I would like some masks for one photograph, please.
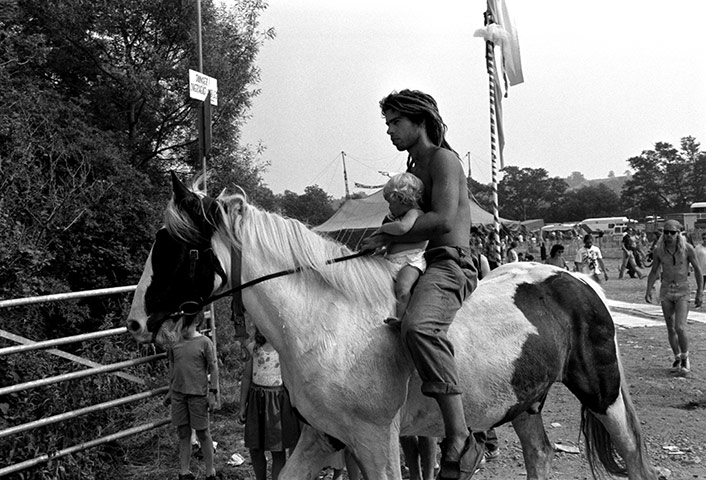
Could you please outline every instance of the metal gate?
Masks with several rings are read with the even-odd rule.
[[[145,380],[121,371],[127,367],[151,362],[165,358],[165,353],[157,354],[107,365],[102,365],[54,348],[61,345],[128,333],[126,327],[112,329],[39,342],[33,341],[0,329],[0,336],[20,344],[16,346],[0,348],[0,356],[15,354],[36,350],[45,349],[50,353],[90,367],[84,370],[68,373],[0,388],[0,397],[9,394],[70,380],[102,374],[110,373],[145,386]],[[0,468],[0,477],[15,473],[33,466],[113,441],[169,424],[170,418],[165,418],[133,427],[113,434],[93,439],[19,463]],[[83,415],[135,402],[166,393],[169,387],[163,387],[116,399],[15,426],[0,431],[0,439],[37,428],[59,423]],[[9,307],[133,292],[137,286],[120,287],[0,301],[0,309]]]

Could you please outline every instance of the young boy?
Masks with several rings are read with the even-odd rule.
[[[383,188],[383,196],[388,203],[390,210],[378,232],[385,233],[395,236],[402,235],[410,230],[419,216],[423,214],[420,208],[419,203],[423,193],[423,185],[420,179],[409,173],[402,173],[392,177]],[[393,326],[399,326],[400,319],[405,311],[410,299],[410,293],[415,283],[426,267],[424,252],[427,241],[410,243],[404,242],[396,243],[394,241],[387,246],[385,257],[388,261],[391,272],[395,279],[396,313],[394,317],[388,317],[385,322]]]
[[[179,440],[179,449],[180,469],[179,480],[192,480],[196,478],[190,471],[191,445],[191,430],[194,429],[200,442],[207,475],[206,480],[217,480],[213,460],[214,452],[209,427],[209,411],[217,407],[218,381],[218,370],[214,346],[210,339],[197,331],[204,316],[200,314],[196,316],[184,316],[180,339],[168,350],[170,387],[165,403],[171,402],[172,424],[176,427]]]

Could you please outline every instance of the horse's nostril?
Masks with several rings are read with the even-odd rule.
[[[127,327],[129,331],[133,333],[138,331],[142,328],[141,327],[139,322],[135,320],[128,320],[127,323]]]

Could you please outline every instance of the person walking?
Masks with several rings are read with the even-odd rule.
[[[703,277],[703,282],[706,289],[706,230],[701,235],[701,243],[696,246],[695,249],[696,258],[701,270]]]
[[[568,266],[565,259],[563,257],[564,250],[564,246],[560,244],[556,244],[551,247],[550,255],[544,263],[552,265],[568,270]]]
[[[689,344],[686,329],[689,306],[690,289],[688,276],[690,264],[693,268],[697,286],[695,298],[695,305],[698,309],[702,304],[704,277],[693,247],[685,241],[684,237],[680,233],[681,224],[674,220],[667,220],[664,225],[662,234],[653,251],[653,263],[648,277],[645,298],[647,303],[652,303],[652,289],[661,269],[660,301],[668,332],[668,340],[674,356],[672,367],[672,372],[685,374],[689,372],[691,368],[689,356]]]
[[[477,274],[469,249],[471,223],[470,204],[465,176],[460,158],[445,139],[446,127],[440,115],[436,101],[429,95],[420,91],[404,90],[389,95],[381,100],[380,105],[391,141],[398,150],[408,152],[407,171],[420,178],[425,188],[421,204],[424,214],[418,217],[412,228],[406,234],[395,236],[383,233],[374,234],[363,242],[363,249],[373,249],[395,242],[412,242],[428,241],[425,253],[427,269],[420,277],[412,293],[408,307],[401,320],[401,335],[422,381],[422,393],[433,398],[439,406],[445,429],[445,437],[441,444],[441,457],[439,479],[466,479],[473,475],[483,458],[484,446],[478,443],[466,424],[453,345],[447,334],[458,309],[477,286]]]
[[[603,274],[604,279],[608,281],[608,275],[603,260],[601,251],[598,246],[593,245],[593,236],[587,233],[583,238],[584,245],[578,249],[574,262],[576,271],[583,273],[592,277],[597,283],[601,284],[601,274]]]
[[[190,470],[190,462],[192,451],[191,433],[193,428],[200,443],[206,471],[206,480],[217,480],[213,461],[214,451],[209,425],[209,412],[217,407],[219,377],[215,349],[211,340],[197,331],[204,317],[200,312],[197,316],[182,316],[183,327],[180,333],[181,337],[167,352],[169,363],[169,391],[163,403],[171,405],[172,424],[176,427],[179,441],[180,480],[192,480],[196,478]]]

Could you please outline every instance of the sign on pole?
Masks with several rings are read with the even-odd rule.
[[[211,105],[217,106],[217,80],[213,78],[196,71],[189,69],[189,93],[191,98],[201,101],[205,100],[210,90],[211,93]]]

